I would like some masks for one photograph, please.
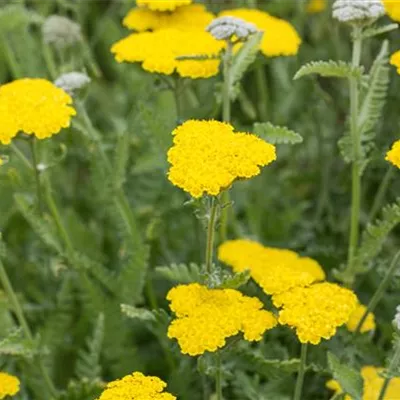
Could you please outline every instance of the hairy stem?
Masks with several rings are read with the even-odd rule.
[[[217,400],[221,400],[223,399],[222,390],[222,363],[221,356],[220,352],[217,352],[216,355],[216,392]]]
[[[390,282],[395,271],[398,266],[398,264],[400,257],[400,250],[394,257],[388,270],[387,271],[385,276],[378,287],[370,301],[365,312],[364,313],[357,326],[355,332],[356,334],[360,332],[362,326],[368,316],[369,313],[373,312],[375,308],[381,299],[385,292]]]
[[[216,224],[218,204],[215,197],[211,197],[210,203],[210,207],[208,219],[206,251],[205,259],[206,271],[209,275],[212,271],[213,258],[214,248],[215,228]]]
[[[385,379],[379,395],[378,400],[383,400],[385,399],[385,395],[388,388],[393,375],[400,362],[400,339],[396,340],[396,341],[393,358],[391,360],[389,366],[387,370],[387,376]]]
[[[297,378],[295,389],[294,398],[294,400],[301,400],[302,391],[303,385],[306,366],[307,350],[307,343],[303,343],[301,346],[301,354],[299,372]]]
[[[350,125],[353,147],[352,178],[352,188],[351,211],[347,269],[345,275],[346,279],[345,283],[349,285],[353,284],[354,278],[354,261],[359,239],[359,227],[361,196],[361,141],[360,132],[358,128],[359,96],[358,78],[352,77],[349,78],[350,88]],[[360,64],[362,46],[361,27],[353,27],[353,45],[352,66],[357,68]]]
[[[38,208],[40,214],[42,214],[43,206],[42,208],[43,203],[41,189],[40,171],[38,167],[37,141],[35,136],[32,136],[29,140],[32,158],[36,185],[37,196]]]

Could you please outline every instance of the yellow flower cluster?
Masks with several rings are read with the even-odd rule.
[[[30,79],[26,78],[13,81],[13,82],[0,86],[0,143],[5,144],[9,144],[14,137],[20,132],[35,135],[38,139],[43,139],[58,133],[61,129],[69,126],[71,117],[77,112],[70,105],[72,101],[71,97],[64,91],[45,79]]]
[[[261,43],[260,49],[263,54],[268,57],[281,56],[288,56],[297,54],[301,43],[301,39],[293,26],[285,20],[274,17],[263,11],[252,9],[243,9],[224,10],[220,15],[223,16],[232,16],[240,18],[248,22],[255,24],[258,29],[265,32]]]
[[[170,325],[168,331],[168,337],[177,339],[181,349],[182,353],[194,356],[202,354],[206,351],[213,352],[225,345],[227,338],[243,332],[245,339],[249,341],[259,341],[265,331],[273,328],[277,323],[272,313],[262,309],[262,303],[257,298],[253,298],[242,295],[239,291],[231,289],[210,289],[199,284],[191,284],[187,285],[180,285],[171,289],[166,298],[171,302],[170,307],[177,317]]]
[[[301,257],[296,253],[290,250],[266,247],[257,242],[245,239],[228,241],[219,246],[218,253],[219,260],[232,267],[235,272],[239,272],[249,269],[252,277],[262,288],[268,294],[273,294],[280,293],[297,286],[307,286],[316,281],[320,281],[325,279],[325,273],[319,264],[313,259],[306,257]]]
[[[306,9],[307,13],[313,14],[315,13],[319,13],[325,10],[327,6],[327,0],[309,0],[308,4],[307,2],[307,7]]]
[[[367,308],[367,307],[361,304],[358,304],[356,309],[352,313],[346,325],[348,330],[351,332],[355,332],[357,327]],[[376,327],[374,313],[369,313],[362,326],[360,330],[361,333],[364,333],[375,330]]]
[[[7,397],[5,396],[13,396],[19,392],[20,388],[20,383],[19,379],[6,373],[2,372],[0,372],[0,399],[3,399]]]
[[[214,17],[212,13],[207,11],[204,5],[198,4],[192,4],[177,8],[174,12],[168,13],[157,11],[153,11],[146,8],[135,8],[129,11],[129,12],[123,20],[123,25],[130,29],[138,31],[154,30],[170,28],[174,28],[182,30],[196,30],[194,29],[204,30]]]
[[[390,18],[396,21],[400,22],[400,2],[397,0],[382,0],[384,4],[386,11],[386,12]]]
[[[385,160],[389,161],[390,162],[397,167],[400,168],[400,140],[397,140],[393,145],[390,151],[387,152]]]
[[[136,4],[140,7],[146,7],[151,10],[162,11],[172,11],[179,7],[191,4],[193,0],[136,0]]]
[[[397,73],[400,74],[400,51],[395,51],[397,52],[393,53],[390,59],[390,64],[396,67],[397,69]]]
[[[363,378],[364,382],[363,387],[363,395],[362,400],[375,400],[378,398],[384,382],[384,380],[379,374],[384,371],[382,368],[378,368],[374,366],[364,366],[361,370],[361,374]],[[395,400],[399,399],[400,387],[400,378],[392,378],[385,394],[385,400]],[[344,393],[339,383],[335,380],[331,380],[326,383],[327,388],[332,390],[339,394]],[[353,399],[350,395],[346,395],[344,400],[351,400]]]
[[[173,145],[168,152],[168,160],[171,165],[168,175],[169,180],[175,185],[181,188],[196,198],[201,197],[204,193],[215,196],[228,187],[238,178],[250,178],[260,173],[260,167],[267,165],[276,159],[275,147],[254,135],[246,133],[234,133],[233,128],[230,124],[216,121],[208,121],[190,120],[173,130],[174,140]]]
[[[152,32],[144,32],[132,34],[116,43],[112,46],[111,50],[118,62],[139,62],[146,71],[170,75],[176,70],[179,75],[183,77],[198,78],[207,78],[218,73],[220,63],[218,59],[204,60],[176,60],[180,56],[191,56],[202,55],[212,57],[217,56],[222,49],[224,45],[215,39],[207,32],[198,30],[182,31],[178,29],[171,28],[169,29],[163,29]]]
[[[163,391],[167,384],[157,377],[146,376],[136,371],[134,374],[128,375],[121,379],[108,383],[106,388],[98,399],[99,400],[115,400],[119,399],[142,400],[173,400],[177,398],[169,393]]]
[[[278,320],[280,324],[286,324],[295,329],[298,337],[301,343],[306,343],[319,344],[322,338],[329,339],[336,333],[336,329],[347,322],[351,314],[357,306],[358,301],[355,295],[352,291],[331,283],[324,282],[315,284],[309,287],[297,287],[281,294],[274,295],[272,299],[275,306],[281,308]]]

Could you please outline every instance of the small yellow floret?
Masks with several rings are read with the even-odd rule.
[[[390,60],[390,64],[396,67],[397,69],[397,73],[400,74],[400,50],[392,54]]]
[[[387,15],[392,19],[398,22],[400,22],[400,4],[399,0],[383,0]]]
[[[228,337],[234,336],[241,332],[244,334],[244,338],[249,341],[259,341],[266,330],[272,329],[277,323],[272,313],[262,309],[262,304],[257,298],[253,298],[242,295],[239,291],[231,289],[210,289],[199,284],[191,284],[187,285],[181,285],[171,289],[166,298],[171,302],[170,307],[177,317],[170,325],[168,331],[168,337],[177,339],[182,353],[194,356],[202,354],[206,351],[213,352],[224,346]]]
[[[308,4],[306,9],[307,13],[313,14],[315,13],[319,13],[325,10],[327,6],[327,0],[309,0]]]
[[[361,370],[361,374],[364,382],[363,385],[363,395],[362,400],[376,400],[379,396],[384,382],[384,378],[379,375],[383,372],[383,368],[378,368],[374,366],[364,366]],[[400,387],[400,378],[396,377],[391,379],[384,398],[386,400],[395,400],[399,399]],[[335,380],[331,380],[326,383],[326,387],[334,391],[338,394],[344,393],[339,383]],[[353,400],[352,396],[346,395],[344,400]]]
[[[263,11],[252,9],[235,9],[223,11],[219,16],[232,16],[244,19],[246,21],[255,24],[258,29],[265,32],[264,33],[260,48],[261,52],[268,57],[297,55],[301,43],[301,39],[293,26],[285,20],[274,17]]]
[[[275,147],[254,135],[245,133],[234,133],[233,128],[230,124],[216,121],[208,121],[190,120],[173,130],[173,145],[168,152],[168,160],[171,165],[168,174],[169,180],[175,185],[190,193],[192,197],[198,198],[205,194],[216,196],[223,190],[228,188],[238,178],[250,178],[259,174],[261,167],[267,165],[276,159]]]
[[[386,154],[385,160],[389,161],[390,162],[397,167],[400,168],[400,140],[397,140],[393,145],[390,151],[389,150]]]
[[[7,397],[5,396],[13,396],[19,392],[20,388],[20,383],[19,379],[13,376],[3,372],[0,372],[0,399],[3,399]]]
[[[176,397],[168,393],[163,391],[167,384],[157,377],[150,376],[146,376],[136,371],[135,373],[128,375],[121,379],[108,383],[106,388],[98,399],[99,400],[115,400],[119,399],[144,400],[175,400]]]
[[[208,32],[195,30],[189,31],[183,31],[171,28],[158,30],[154,32],[144,32],[132,34],[116,43],[112,46],[111,50],[118,62],[139,62],[146,71],[170,75],[176,70],[181,77],[196,78],[207,78],[216,75],[219,70],[220,59],[202,60],[176,60],[180,56],[197,56],[202,55],[211,57],[218,55],[225,45],[212,37]]]
[[[0,143],[7,144],[20,132],[34,135],[39,139],[47,138],[59,132],[61,129],[69,126],[71,117],[76,114],[75,110],[70,105],[72,101],[71,97],[63,90],[57,87],[52,83],[44,79],[30,79],[26,78],[13,81],[13,82],[0,86]]]
[[[172,11],[179,7],[191,4],[193,0],[136,0],[136,4],[140,7],[146,7],[151,10],[162,11]]]
[[[354,333],[356,329],[367,308],[367,307],[359,303],[357,307],[350,316],[350,317],[346,325],[348,330]],[[364,333],[375,330],[376,327],[374,313],[369,313],[360,330],[361,333]]]
[[[319,264],[313,259],[306,257],[301,257],[296,253],[290,250],[266,247],[259,243],[249,240],[243,239],[224,242],[218,249],[218,256],[219,260],[232,267],[235,272],[239,272],[249,269],[252,277],[262,288],[268,294],[274,294],[283,292],[297,286],[307,286],[316,281],[320,281],[325,279],[325,273]]]
[[[358,301],[356,296],[351,290],[343,288],[335,284],[325,282],[314,284],[309,287],[298,287],[283,293],[275,295],[272,297],[275,306],[282,308],[279,314],[279,323],[288,325],[296,330],[296,333],[301,343],[306,343],[319,344],[322,338],[329,339],[336,334],[336,328],[346,323],[349,319],[351,314],[356,308]]]
[[[174,12],[168,13],[157,11],[153,11],[146,8],[135,8],[129,11],[129,12],[123,20],[123,25],[130,29],[138,31],[154,30],[170,28],[174,28],[182,30],[205,30],[206,26],[212,21],[215,16],[204,7],[206,6],[199,4],[191,4],[191,5],[179,7]]]

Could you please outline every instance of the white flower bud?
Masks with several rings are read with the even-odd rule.
[[[54,82],[55,85],[71,95],[74,95],[74,92],[80,89],[89,84],[91,80],[85,73],[77,72],[72,72],[63,74],[57,78]]]
[[[396,307],[396,312],[395,317],[393,321],[393,324],[398,331],[400,331],[400,305]]]
[[[248,36],[252,34],[257,32],[257,28],[254,24],[247,22],[239,18],[230,16],[225,16],[214,19],[207,27],[206,30],[211,33],[214,38],[218,40],[226,40],[231,39],[232,36],[235,36],[239,39],[244,39]]]
[[[81,33],[81,29],[79,25],[73,21],[65,17],[56,15],[50,15],[45,21],[42,27],[42,32],[43,38],[46,43],[50,43],[60,48],[64,48],[72,45],[78,42],[82,39]]]
[[[336,0],[333,5],[333,17],[337,19],[342,22],[351,23],[356,23],[361,22],[372,23],[377,19],[385,14],[385,9],[383,4],[381,0]]]

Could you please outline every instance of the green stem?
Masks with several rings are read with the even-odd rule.
[[[392,359],[387,370],[387,375],[388,375],[385,379],[379,395],[378,400],[384,400],[386,392],[388,388],[393,375],[400,362],[400,340],[396,340],[396,346],[394,354]]]
[[[47,68],[50,76],[52,80],[54,80],[58,77],[57,71],[57,67],[54,58],[54,56],[50,47],[46,42],[42,41],[42,51]]]
[[[371,210],[369,214],[368,221],[371,223],[375,219],[377,214],[381,208],[384,199],[391,179],[395,170],[392,166],[389,166],[375,196]]]
[[[41,190],[41,186],[40,171],[38,167],[37,141],[35,136],[33,136],[29,138],[29,140],[32,158],[34,172],[36,184],[37,198],[39,214],[42,214],[43,206],[42,208],[43,203]]]
[[[268,95],[268,85],[265,68],[262,62],[259,58],[256,62],[255,71],[256,83],[258,95],[258,109],[260,121],[264,122],[268,120],[268,106],[269,102]]]
[[[352,188],[351,211],[347,270],[345,273],[346,279],[346,283],[349,285],[353,284],[354,278],[354,261],[359,239],[359,223],[360,215],[361,193],[361,172],[360,168],[361,160],[361,143],[360,132],[358,128],[359,94],[358,81],[356,77],[349,78],[350,88],[350,124],[353,147],[352,180]],[[361,27],[353,27],[353,47],[352,66],[356,69],[360,64],[362,46]]]
[[[18,62],[12,49],[9,45],[9,44],[5,35],[3,35],[5,34],[1,35],[3,45],[4,55],[6,60],[8,64],[12,75],[14,79],[23,78],[24,74]]]
[[[216,392],[217,400],[221,400],[223,399],[222,390],[222,363],[221,356],[220,352],[216,352],[216,378],[215,376],[216,383]]]
[[[301,354],[299,372],[297,378],[295,389],[294,398],[294,400],[301,400],[302,389],[303,385],[306,366],[307,350],[307,343],[303,343],[301,346]]]
[[[180,124],[181,122],[181,117],[182,109],[181,104],[182,84],[180,76],[175,78],[175,83],[173,87],[174,99],[175,97],[176,115],[177,123]]]
[[[11,149],[12,149],[17,156],[28,169],[33,170],[34,170],[34,168],[30,161],[23,153],[13,141],[10,144]]]
[[[355,333],[356,334],[360,332],[361,328],[365,321],[369,313],[373,312],[375,308],[381,299],[385,292],[387,288],[398,265],[400,257],[400,251],[395,255],[387,272],[385,276],[378,287],[370,301],[365,311],[356,328]]]
[[[22,329],[26,337],[29,341],[33,342],[34,338],[26,319],[22,308],[10,281],[4,266],[0,259],[0,280],[17,318],[18,322]],[[37,356],[37,364],[47,387],[52,396],[57,396],[57,391],[53,384],[43,363],[41,359]]]
[[[210,209],[208,219],[207,236],[205,264],[206,266],[206,271],[209,275],[212,271],[213,256],[214,248],[215,226],[216,225],[218,204],[214,197],[211,197],[210,203]]]

